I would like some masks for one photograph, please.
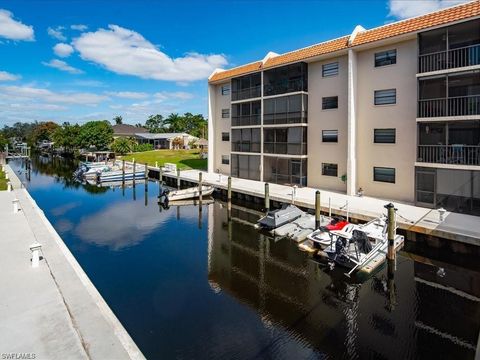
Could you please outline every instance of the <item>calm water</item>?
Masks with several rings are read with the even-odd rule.
[[[276,241],[260,234],[245,222],[255,221],[255,215],[238,209],[233,211],[234,221],[228,221],[226,211],[219,202],[203,206],[202,211],[196,206],[173,207],[161,210],[155,202],[159,186],[151,181],[146,192],[143,184],[136,187],[116,190],[82,186],[71,181],[72,164],[44,159],[34,161],[30,177],[25,173],[20,162],[12,163],[36,200],[94,284],[147,358],[152,359],[338,359],[373,358],[377,359],[442,358],[469,359],[474,357],[480,326],[480,272],[456,255],[454,265],[406,253],[398,256],[394,284],[387,281],[386,268],[367,280],[347,280],[340,269],[331,272],[298,250],[295,244],[287,240]]]

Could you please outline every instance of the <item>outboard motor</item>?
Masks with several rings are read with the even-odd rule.
[[[367,235],[363,231],[355,230],[354,230],[352,234],[352,240],[354,240],[357,244],[359,251],[365,254],[368,254],[372,249],[373,248],[371,243]]]
[[[164,205],[168,207],[169,199],[168,200],[169,189],[163,188],[159,196],[158,197],[158,203]]]

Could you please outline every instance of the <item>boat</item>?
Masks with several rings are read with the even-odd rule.
[[[193,187],[186,189],[170,191],[167,195],[168,199],[169,202],[173,201],[199,198],[200,196],[200,190],[198,186],[194,187]],[[205,185],[201,187],[202,191],[202,197],[211,195],[214,191],[214,187]]]
[[[315,229],[316,224],[315,217],[316,216],[306,213],[305,212],[302,216],[291,222],[272,230],[273,235],[277,237],[287,237],[298,243],[306,241],[307,236],[311,234]],[[331,219],[322,215],[320,219],[320,223],[321,227],[327,226],[331,221]]]
[[[328,258],[332,267],[336,264],[351,269],[346,275],[350,276],[353,271],[365,271],[370,272],[384,262],[386,258],[388,245],[387,232],[387,223],[385,217],[381,217],[371,221],[363,225],[353,225],[352,231],[344,231],[345,227],[341,230],[334,230],[330,231],[331,237],[331,244],[318,254],[325,254]],[[401,248],[404,242],[404,237],[400,235],[396,235],[394,242],[395,249]]]
[[[130,180],[144,179],[146,178],[144,169],[140,170],[136,170],[134,174],[133,169],[125,170],[124,174],[122,170],[108,171],[103,171],[97,172],[96,180],[100,183],[105,182],[113,182],[117,181],[117,182],[125,180],[127,181]]]
[[[283,204],[281,208],[276,210],[269,211],[266,216],[262,217],[257,223],[258,227],[271,230],[278,228],[283,225],[287,224],[301,217],[305,213],[294,205]]]
[[[354,226],[347,221],[342,217],[333,217],[327,225],[323,226],[309,234],[306,238],[311,241],[311,245],[315,248],[319,249],[323,249],[330,245],[331,241],[331,237],[330,232],[333,231],[346,229],[343,231],[350,232],[353,230]]]

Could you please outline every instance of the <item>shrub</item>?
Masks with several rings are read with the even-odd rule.
[[[133,148],[133,152],[141,152],[150,151],[154,149],[153,145],[148,143],[144,143],[142,144],[135,144]]]
[[[111,146],[111,148],[114,152],[119,154],[122,155],[132,152],[136,144],[135,142],[130,139],[126,138],[119,138],[115,139]]]

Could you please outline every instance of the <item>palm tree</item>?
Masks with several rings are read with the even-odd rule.
[[[122,116],[115,116],[113,119],[117,125],[122,124],[123,124],[123,120]]]
[[[171,113],[165,120],[165,124],[167,124],[169,128],[169,131],[174,132],[181,132],[183,128],[183,117],[182,117],[177,113]]]

